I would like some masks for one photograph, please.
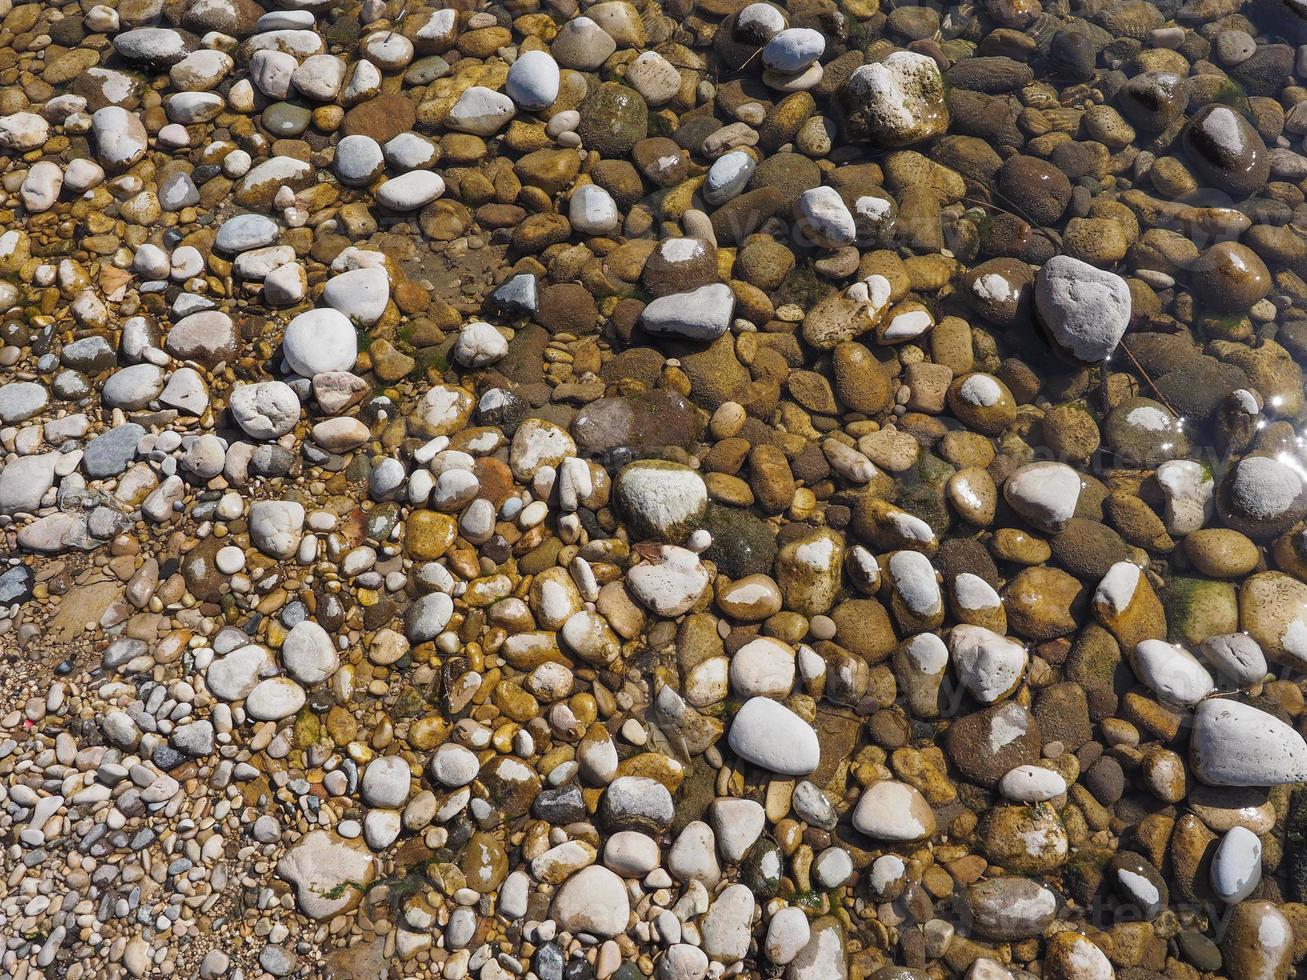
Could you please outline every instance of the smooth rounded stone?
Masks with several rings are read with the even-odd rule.
[[[838,191],[834,187],[822,186],[807,190],[800,194],[794,206],[798,231],[807,241],[824,248],[835,249],[850,245],[857,237],[857,228],[852,214]]]
[[[163,210],[171,213],[195,206],[202,199],[189,174],[179,173],[172,173],[159,184],[158,197]]]
[[[1186,706],[1195,705],[1216,688],[1212,677],[1197,659],[1180,645],[1153,639],[1140,642],[1130,656],[1131,666],[1142,683],[1168,703]]]
[[[304,704],[307,698],[304,689],[291,679],[283,677],[275,677],[259,682],[245,699],[245,710],[252,718],[262,721],[277,721],[293,716]]]
[[[1043,802],[1054,799],[1067,791],[1067,784],[1062,775],[1052,769],[1032,764],[1026,764],[1011,769],[1001,779],[998,786],[999,792],[1007,799],[1028,803]]]
[[[626,520],[632,540],[681,541],[702,522],[708,503],[707,487],[698,471],[681,464],[659,460],[640,460],[623,467],[614,482],[613,499]]]
[[[521,109],[531,112],[547,109],[554,104],[558,97],[560,86],[560,72],[558,64],[548,52],[537,50],[522,52],[509,69],[504,86],[505,94]]]
[[[317,374],[329,372],[348,372],[353,368],[358,355],[358,343],[353,325],[345,315],[334,309],[320,308],[298,315],[287,325],[283,339],[282,353],[293,372],[303,377],[311,378]]]
[[[362,134],[344,136],[336,146],[333,168],[338,178],[344,183],[351,186],[364,186],[382,173],[386,164],[382,148],[372,137]]]
[[[680,71],[662,55],[655,51],[644,51],[626,68],[625,81],[639,92],[648,105],[655,107],[663,105],[675,98],[681,89],[682,81]]]
[[[226,464],[226,445],[216,436],[205,434],[191,442],[181,460],[184,468],[202,479],[212,479],[222,472]]]
[[[1155,477],[1166,499],[1165,510],[1165,522],[1168,533],[1177,537],[1190,534],[1200,529],[1209,519],[1214,488],[1214,482],[1201,465],[1192,460],[1170,460],[1157,467]]]
[[[637,831],[620,831],[609,836],[605,842],[603,854],[603,864],[611,870],[625,877],[640,878],[661,866],[661,850],[655,840],[648,835]]]
[[[616,659],[620,653],[620,640],[601,616],[588,610],[581,610],[568,617],[559,633],[569,649],[573,651],[585,662],[597,666],[606,666]]]
[[[25,421],[33,417],[43,410],[49,404],[49,392],[46,387],[36,382],[28,381],[13,381],[0,386],[0,422],[9,425]]]
[[[490,136],[504,126],[516,113],[516,107],[511,97],[484,86],[472,86],[464,91],[445,118],[446,127],[453,130],[483,136]]]
[[[1268,668],[1265,655],[1255,639],[1246,633],[1237,633],[1212,636],[1204,640],[1199,649],[1203,659],[1213,668],[1220,679],[1237,687],[1245,687],[1256,683],[1265,677]]]
[[[931,57],[907,51],[895,51],[878,63],[862,65],[853,71],[840,94],[845,113],[845,127],[849,139],[889,147],[906,146],[943,133],[949,126],[949,111],[945,97],[944,82],[938,65]]]
[[[1267,456],[1246,456],[1235,464],[1220,483],[1215,497],[1218,512],[1226,525],[1257,541],[1262,541],[1287,530],[1307,515],[1307,484],[1296,470],[1277,459]]]
[[[484,894],[493,891],[505,878],[508,867],[507,855],[499,839],[492,835],[484,832],[477,832],[472,835],[465,848],[459,867],[470,888],[477,893]]]
[[[445,189],[444,179],[433,171],[414,170],[385,181],[376,191],[376,199],[378,203],[394,211],[411,211],[420,208],[441,197]]]
[[[271,50],[260,50],[251,57],[248,70],[248,76],[251,83],[271,99],[284,99],[289,96],[293,74],[298,67],[298,62],[293,55],[286,52]]]
[[[959,717],[945,735],[944,747],[950,759],[968,780],[989,787],[994,787],[1006,772],[1018,765],[1035,763],[1039,758],[1042,731],[1037,720],[1026,707],[1008,699],[982,711]]]
[[[249,643],[234,650],[223,657],[215,659],[209,666],[206,673],[205,684],[214,697],[227,702],[242,700],[250,694],[263,676],[274,672],[275,665],[271,654],[266,648]]]
[[[324,286],[322,297],[323,302],[342,313],[360,328],[374,325],[384,314],[390,297],[390,282],[388,272],[383,268],[358,268],[335,275]]]
[[[225,546],[219,550],[215,556],[214,562],[219,572],[225,575],[232,575],[242,570],[245,566],[245,553],[237,546]]]
[[[157,67],[169,67],[179,62],[196,48],[196,39],[187,32],[161,27],[139,27],[116,35],[112,41],[114,49],[126,60],[143,63]]]
[[[602,937],[611,937],[625,931],[630,915],[630,906],[625,884],[620,877],[601,865],[592,865],[580,870],[561,885],[555,894],[551,906],[551,914],[562,930],[572,933],[586,933]]]
[[[797,906],[788,906],[777,911],[769,921],[763,949],[768,959],[777,966],[784,966],[794,959],[808,943],[811,937],[811,930],[807,915]]]
[[[287,384],[277,381],[268,381],[252,384],[236,385],[229,396],[228,408],[232,416],[244,431],[253,438],[263,440],[275,439],[291,431],[299,421],[301,406],[295,391]]]
[[[892,588],[895,615],[901,619],[906,618],[918,624],[938,623],[943,613],[943,597],[933,566],[925,555],[918,551],[902,550],[894,553],[890,558],[887,567]]]
[[[120,106],[112,105],[97,110],[92,116],[92,130],[96,146],[96,156],[98,161],[112,171],[124,171],[144,157],[148,144],[148,134],[139,116]]]
[[[709,657],[685,673],[684,694],[688,702],[695,707],[706,707],[723,701],[729,693],[729,660],[725,657]]]
[[[970,625],[957,625],[951,632],[949,642],[950,655],[959,680],[981,704],[990,704],[1012,693],[1019,685],[1024,675],[1027,663],[1026,649],[1022,644],[983,627]]]
[[[307,278],[303,266],[296,262],[291,262],[279,266],[266,274],[263,285],[263,297],[272,307],[288,307],[298,305],[307,295]]]
[[[1223,956],[1222,972],[1231,977],[1245,977],[1260,980],[1285,980],[1290,973],[1295,944],[1294,930],[1289,919],[1272,901],[1246,901],[1236,905],[1231,909],[1221,944]]]
[[[295,625],[286,636],[281,649],[281,658],[288,673],[297,680],[306,685],[318,684],[329,678],[339,666],[339,656],[330,635],[318,624],[311,620],[303,620]]]
[[[1037,529],[1051,533],[1059,533],[1074,516],[1081,489],[1081,478],[1073,468],[1063,463],[1049,462],[1037,462],[1020,467],[1008,477],[1003,486],[1004,498],[1013,509]]]
[[[617,82],[603,82],[579,107],[580,119],[575,133],[584,146],[607,158],[627,156],[635,145],[647,137],[649,128],[648,107],[641,95],[632,88]]]
[[[864,791],[855,808],[852,817],[853,826],[860,832],[874,839],[905,843],[927,839],[934,833],[936,826],[935,816],[928,803],[917,789],[905,783],[886,779],[874,783]]]
[[[721,870],[717,861],[713,828],[701,821],[689,821],[677,836],[667,854],[666,867],[673,877],[684,882],[695,880],[702,882],[707,887],[714,887],[720,878]]]
[[[644,776],[619,776],[608,785],[600,802],[599,815],[602,823],[611,830],[636,830],[657,835],[671,824],[676,814],[670,792],[661,783]]]
[[[364,770],[361,782],[361,791],[364,802],[371,806],[393,809],[398,809],[404,805],[409,795],[411,775],[409,764],[400,756],[386,756],[373,759]]]
[[[781,10],[769,3],[755,2],[747,5],[736,14],[733,33],[737,40],[758,46],[765,45],[767,41],[787,28],[785,16]]]
[[[1237,242],[1219,242],[1204,251],[1190,266],[1191,287],[1205,310],[1220,313],[1243,313],[1267,296],[1272,286],[1272,275],[1261,257],[1247,246]]]
[[[453,350],[453,357],[458,363],[467,367],[476,368],[496,363],[508,354],[509,347],[508,342],[500,331],[490,324],[480,321],[472,321],[462,327]]]
[[[719,893],[710,906],[700,925],[703,949],[712,960],[725,963],[736,963],[748,954],[751,937],[751,927],[756,905],[752,891],[745,885],[736,883],[728,886]]]
[[[275,196],[282,186],[303,187],[310,181],[314,169],[309,163],[286,156],[274,156],[257,164],[248,170],[236,184],[235,195],[238,202],[248,206],[266,209],[271,207]]]
[[[451,71],[449,60],[439,55],[427,55],[412,62],[404,76],[406,83],[413,85],[428,85],[449,75]],[[355,65],[355,74],[346,91],[349,101],[365,100],[380,90],[381,80],[380,72],[373,69],[369,71],[362,62]],[[355,89],[366,88],[366,93],[361,91],[355,96]]]
[[[585,184],[578,188],[569,199],[568,218],[574,230],[584,235],[602,235],[613,231],[622,221],[616,202],[607,191],[595,184]]]
[[[386,164],[398,170],[403,171],[425,168],[433,164],[439,157],[438,149],[427,139],[415,133],[405,132],[393,137],[381,147]]]
[[[786,967],[785,980],[847,980],[849,973],[848,959],[843,928],[839,920],[831,916],[825,916],[810,923],[810,940]]]
[[[451,913],[449,922],[445,931],[445,946],[450,949],[461,949],[466,947],[474,937],[477,925],[477,915],[471,908],[459,907]]]
[[[722,336],[730,327],[736,303],[735,291],[726,283],[712,283],[687,292],[674,293],[656,298],[646,305],[640,315],[641,326],[652,335],[677,337],[700,342],[710,342]]]
[[[368,476],[369,491],[374,500],[387,500],[400,490],[406,478],[406,473],[403,463],[393,458],[385,458],[373,467]]]
[[[24,207],[33,214],[45,211],[54,205],[58,198],[63,182],[63,172],[58,165],[50,161],[39,161],[30,168],[24,178],[20,191]]]
[[[141,440],[146,430],[136,423],[123,423],[112,428],[91,440],[86,446],[82,460],[82,469],[93,479],[117,475],[122,472],[135,457]]]
[[[1080,362],[1097,363],[1106,359],[1116,348],[1130,321],[1132,306],[1129,288],[1122,277],[1067,255],[1057,255],[1045,262],[1036,276],[1034,298],[1039,318],[1061,349]]]
[[[667,618],[674,618],[689,611],[703,594],[709,583],[708,572],[694,552],[676,546],[664,545],[648,560],[632,567],[627,573],[626,582],[631,594],[643,605],[658,615]]]
[[[1147,466],[1166,461],[1188,452],[1188,441],[1179,420],[1162,404],[1147,398],[1128,398],[1119,403],[1109,413],[1103,424],[1103,436],[1107,445],[1125,466]]]
[[[54,484],[57,458],[55,454],[43,454],[38,456],[19,457],[8,462],[0,472],[0,513],[36,512],[40,509],[41,501]]]
[[[472,396],[461,388],[445,385],[436,385],[431,388],[419,403],[416,413],[422,433],[430,437],[446,435],[461,429],[471,415],[473,404]]]
[[[411,642],[420,643],[434,639],[446,626],[453,613],[453,603],[449,596],[441,592],[437,592],[422,597],[411,604],[405,612],[405,634]]]
[[[1112,963],[1104,952],[1088,937],[1073,931],[1067,931],[1051,936],[1046,947],[1042,976],[1047,980],[1114,980],[1115,972]]]
[[[819,59],[825,51],[825,38],[820,32],[809,28],[793,27],[782,30],[770,38],[762,49],[762,62],[768,68],[784,74],[798,74]]]
[[[783,705],[767,697],[755,697],[746,702],[732,718],[728,740],[731,749],[743,760],[782,775],[801,776],[813,772],[820,762],[821,750],[819,741],[811,726]]]
[[[240,278],[252,280],[262,280],[282,266],[294,262],[295,254],[293,247],[288,245],[274,245],[241,253],[233,263],[233,270]]]
[[[216,980],[226,974],[230,964],[230,956],[221,950],[213,949],[208,952],[200,963],[199,974],[202,980]]]
[[[319,922],[355,908],[361,900],[363,891],[376,874],[375,858],[361,845],[344,839],[334,833],[315,829],[300,838],[276,865],[277,875],[295,886],[298,905],[307,916]]]
[[[709,819],[714,829],[718,849],[725,860],[731,863],[739,863],[761,835],[766,823],[766,813],[761,804],[753,800],[723,797],[713,801],[708,810]]]
[[[285,17],[280,20],[264,13],[261,5],[251,0],[205,0],[189,4],[182,17],[184,26],[199,33],[214,31],[240,38],[244,38],[257,32],[275,29],[279,26],[312,26],[311,14],[308,24],[296,23]]]
[[[592,71],[600,67],[616,50],[617,42],[592,19],[586,16],[576,16],[564,23],[551,43],[550,49],[553,56],[563,67],[584,71]]]
[[[730,687],[735,694],[745,698],[759,696],[782,698],[788,696],[793,686],[795,673],[795,652],[789,645],[770,637],[759,637],[740,648],[731,659],[729,671]]]
[[[646,261],[641,278],[644,285],[656,297],[672,294],[713,282],[717,279],[717,263],[714,249],[709,239],[690,237],[669,237],[660,241]]]
[[[372,33],[362,41],[360,51],[366,59],[383,71],[388,72],[400,71],[413,61],[414,53],[414,44],[409,38],[393,30]]]
[[[171,122],[185,126],[208,122],[216,118],[226,107],[225,101],[218,93],[206,92],[183,92],[168,97],[165,104],[167,116]]]
[[[304,506],[296,501],[282,500],[261,500],[250,503],[248,523],[251,543],[263,554],[276,558],[287,558],[297,550],[301,539],[305,517]]]
[[[658,962],[657,975],[658,980],[702,980],[709,968],[709,960],[704,951],[697,946],[686,943],[674,943],[667,949]]]
[[[294,972],[297,966],[296,958],[281,945],[269,944],[261,950],[258,959],[259,965],[269,974],[275,977],[287,976]]]
[[[719,206],[744,191],[756,169],[757,163],[753,156],[741,150],[735,150],[727,153],[717,158],[710,167],[705,179],[702,191],[705,202],[710,205]]]
[[[342,59],[329,54],[315,53],[305,58],[292,73],[291,82],[295,89],[308,99],[319,102],[330,102],[335,100],[345,79],[346,65]]]
[[[1262,844],[1260,838],[1250,830],[1241,826],[1236,826],[1227,831],[1215,850],[1210,867],[1210,875],[1213,889],[1218,898],[1230,905],[1241,902],[1255,891],[1262,878]]]
[[[77,545],[84,545],[88,536],[88,520],[66,513],[58,512],[38,519],[22,527],[17,534],[17,540],[20,547],[29,551],[48,554],[60,552]]]
[[[1057,896],[1049,889],[1033,879],[1009,876],[988,879],[968,887],[964,893],[964,913],[970,926],[982,937],[997,940],[1017,940],[1039,935],[1056,916],[1058,909]]]
[[[165,376],[163,370],[155,365],[146,363],[129,366],[116,372],[105,381],[101,391],[101,396],[106,406],[130,410],[143,409],[157,396],[164,386]]]
[[[1181,143],[1191,166],[1201,180],[1233,195],[1245,197],[1263,188],[1269,176],[1270,158],[1264,142],[1254,127],[1235,109],[1223,104],[1212,104],[1204,107],[1194,114],[1181,133]]]
[[[1223,698],[1210,698],[1200,703],[1195,710],[1189,750],[1192,771],[1201,781],[1213,786],[1248,787],[1273,786],[1307,780],[1307,742],[1292,728],[1266,712],[1247,704]]]
[[[48,141],[50,131],[49,124],[41,115],[29,112],[15,112],[0,117],[0,149],[20,152],[25,152],[42,147]]]

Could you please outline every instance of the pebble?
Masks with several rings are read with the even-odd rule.
[[[1190,746],[1190,755],[1195,774],[1204,782],[1216,786],[1274,786],[1303,780],[1307,769],[1307,743],[1292,729],[1271,715],[1250,705],[1220,697],[1202,701],[1195,710]]]
[[[646,306],[641,315],[641,324],[650,334],[674,336],[699,341],[711,341],[721,336],[730,326],[736,302],[735,294],[728,284],[716,283],[683,293],[675,293],[657,298]]]
[[[1213,855],[1210,871],[1213,890],[1220,899],[1228,904],[1235,904],[1249,897],[1261,881],[1262,867],[1262,843],[1255,833],[1243,826],[1234,826],[1224,834]]]
[[[1088,363],[1105,361],[1118,346],[1131,317],[1132,301],[1126,282],[1114,273],[1099,269],[1071,256],[1060,255],[1052,258],[1041,267],[1035,281],[1034,300],[1040,319],[1060,347],[1077,360]]]
[[[445,190],[444,180],[439,174],[428,171],[412,171],[385,181],[377,190],[377,199],[380,204],[395,211],[410,211],[418,209],[442,196]]]
[[[536,112],[547,109],[557,100],[560,89],[560,72],[558,64],[548,52],[535,50],[523,52],[510,67],[505,83],[505,92],[518,108],[530,112]]]
[[[606,868],[595,864],[580,870],[566,880],[554,895],[551,912],[561,928],[570,932],[584,932],[603,937],[613,936],[625,931],[630,915],[630,907],[625,886],[621,878]]]
[[[353,368],[357,357],[357,344],[353,326],[345,315],[333,309],[321,308],[297,315],[286,327],[282,351],[291,369],[301,376],[311,378],[320,373],[348,371]]]
[[[805,775],[817,769],[821,754],[818,738],[809,725],[778,702],[768,697],[753,697],[735,713],[730,725],[729,742],[731,749],[745,761],[783,775]]]

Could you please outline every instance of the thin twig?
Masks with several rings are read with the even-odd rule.
[[[400,11],[392,20],[392,27],[388,33],[387,42],[394,36],[396,28],[394,25],[401,25],[408,12],[408,2],[406,1]]]
[[[1179,414],[1165,397],[1151,377],[1134,356],[1126,345],[1122,344],[1120,348],[1126,355],[1140,374],[1160,400],[1176,419],[1180,419]]]

